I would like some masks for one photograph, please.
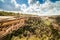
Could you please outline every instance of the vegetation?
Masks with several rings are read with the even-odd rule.
[[[0,11],[0,16],[13,16],[17,14],[10,12],[8,12]]]
[[[5,39],[3,40],[60,40],[60,16],[59,16],[55,18],[51,17],[51,19],[56,20],[54,21],[56,22],[51,22],[50,18],[49,19],[45,19],[40,17],[31,17],[32,15],[23,14],[25,15],[21,14],[20,16],[24,15],[23,16],[25,17],[26,15],[29,16],[27,21],[26,19],[26,23],[25,26],[22,27],[15,31],[13,31],[13,33],[7,35]],[[18,14],[10,12],[8,12],[0,11],[0,16],[17,16]],[[52,23],[54,23],[55,24],[59,26],[52,25]]]
[[[26,17],[30,16],[28,17],[32,16],[36,16],[36,15],[24,14],[20,13],[8,12],[0,11],[0,16],[17,16]]]
[[[60,30],[56,29],[54,29],[54,25],[52,25],[52,22],[48,19],[47,21],[46,19],[42,20],[44,18],[36,17],[28,17],[28,21],[27,19],[26,22],[25,26],[20,28],[16,31],[13,31],[13,33],[6,36],[5,40],[60,40]],[[58,18],[55,19],[56,21],[57,26],[58,25],[60,24],[57,24],[57,22],[60,23],[60,21],[58,20],[56,20]],[[59,26],[58,28],[60,28]],[[58,22],[58,21],[59,21],[59,22]]]

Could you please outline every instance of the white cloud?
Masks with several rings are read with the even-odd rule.
[[[56,1],[55,3],[51,2],[48,0],[42,0],[46,2],[42,4],[40,4],[39,1],[33,0],[28,0],[29,7],[27,8],[26,4],[23,4],[21,5],[16,2],[16,0],[0,0],[3,4],[0,6],[0,9],[5,10],[14,11],[18,11],[16,12],[21,11],[23,12],[21,13],[25,13],[37,15],[58,15],[56,14],[60,15],[60,1]],[[1,6],[2,6],[2,7],[1,8]]]
[[[22,4],[21,7],[21,11],[27,10],[25,9],[27,8],[26,4]]]
[[[2,2],[4,2],[4,0],[0,0]]]
[[[31,5],[32,5],[37,1],[35,0],[28,0],[28,4]]]
[[[56,1],[56,3],[53,3],[48,0],[45,0],[45,3],[41,4],[40,5],[39,1],[34,2],[34,0],[28,0],[29,6],[25,11],[24,9],[25,13],[40,15],[60,15],[60,1]]]
[[[11,0],[11,3],[14,4],[15,8],[17,8],[21,6],[21,5],[16,2],[16,0]]]
[[[21,5],[16,2],[16,0],[4,0],[4,3],[3,1],[0,7],[2,7],[0,9],[12,11],[18,11],[19,10],[20,12],[21,8],[20,10],[21,6]]]

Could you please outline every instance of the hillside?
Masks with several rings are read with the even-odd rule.
[[[27,19],[26,22],[25,26],[20,28],[16,31],[13,31],[13,33],[6,36],[5,40],[60,40],[60,16],[53,16],[49,17],[28,17],[28,21]]]
[[[23,17],[27,17],[34,16],[38,16],[36,15],[26,14],[18,13],[10,12],[0,11],[0,16],[15,16],[19,17],[18,16]]]
[[[15,15],[15,13],[9,12],[0,11],[0,16],[11,16]]]

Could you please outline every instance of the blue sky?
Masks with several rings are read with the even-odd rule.
[[[16,3],[23,4],[27,4],[28,6],[28,0],[15,0],[18,2]],[[45,0],[37,0],[35,1],[39,1],[41,4],[45,2]],[[51,0],[49,1],[54,2],[58,1],[60,0]]]
[[[60,10],[60,0],[0,0],[0,10],[11,11],[16,11],[16,12],[20,11],[24,13],[31,13],[29,14],[35,13],[36,14],[37,12],[38,16],[40,14],[46,14],[53,13],[51,14],[55,13],[53,14],[59,14]]]
[[[16,2],[22,5],[22,4],[26,4],[28,7],[28,0],[16,0]],[[39,3],[43,4],[45,1],[46,0],[35,0],[40,2]],[[60,1],[58,0],[49,0],[54,3],[57,1]]]
[[[23,4],[27,4],[28,6],[28,0],[15,0],[18,2],[16,3]],[[35,0],[38,1],[41,3],[44,3],[46,1],[42,0]],[[51,0],[49,1],[54,2],[58,1],[60,0]]]

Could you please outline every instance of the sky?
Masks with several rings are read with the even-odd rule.
[[[60,0],[0,0],[0,12],[1,10],[6,11],[19,12],[19,11],[25,14],[27,13],[28,14],[41,15],[60,15]]]

